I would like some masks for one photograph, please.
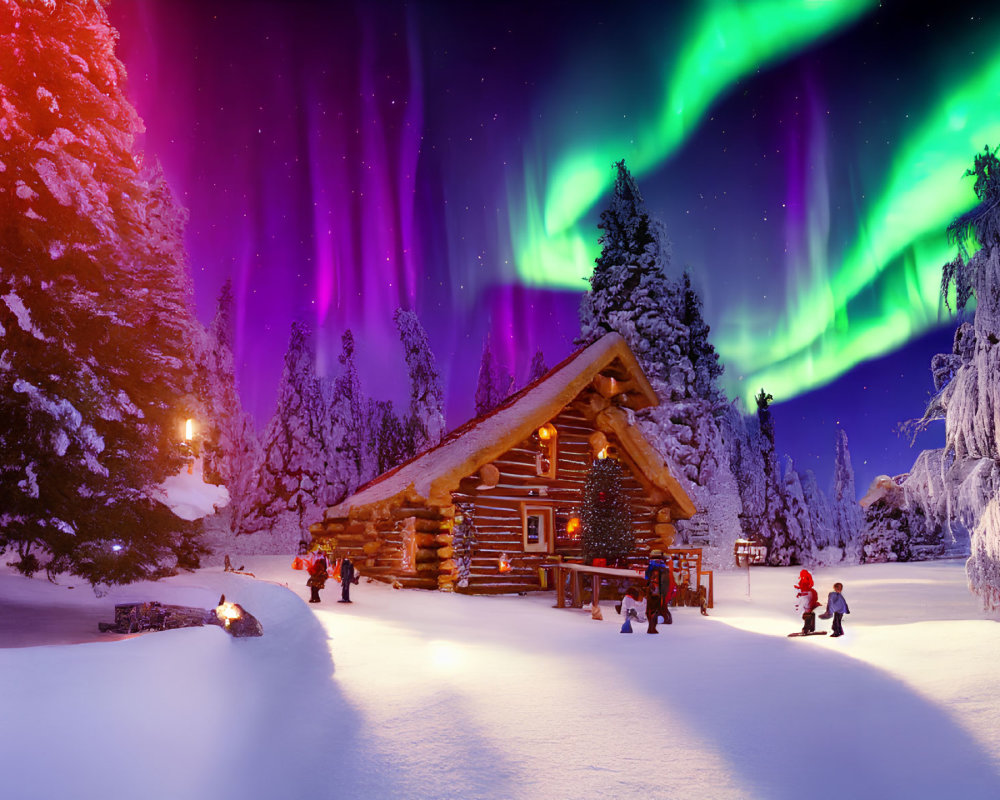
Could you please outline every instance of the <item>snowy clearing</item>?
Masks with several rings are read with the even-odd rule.
[[[155,584],[134,585],[99,600],[87,589],[0,573],[1,770],[5,797],[24,798],[431,798],[633,798],[996,798],[1000,792],[1000,625],[985,616],[967,590],[962,561],[821,569],[815,574],[821,597],[840,579],[853,613],[845,618],[845,637],[786,638],[799,625],[791,610],[797,568],[753,570],[749,600],[745,571],[716,575],[716,607],[709,618],[681,608],[659,636],[618,634],[621,619],[606,602],[601,623],[579,610],[554,610],[552,593],[521,597],[468,597],[361,583],[350,606],[335,603],[339,587],[331,583],[320,606],[308,606],[304,574],[290,570],[288,557],[248,559],[258,580],[208,569]],[[140,598],[212,608],[222,592],[262,620],[264,637],[237,641],[215,626],[116,638],[95,633],[97,620],[112,621],[114,603]]]

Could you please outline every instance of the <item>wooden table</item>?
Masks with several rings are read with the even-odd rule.
[[[582,597],[580,581],[583,574],[590,574],[592,581],[592,608],[599,608],[600,582],[602,576],[613,577],[619,579],[629,579],[638,581],[645,585],[645,567],[641,573],[631,569],[604,567],[597,567],[589,565],[573,563],[558,563],[553,565],[555,576],[557,608],[566,608],[564,573],[568,572],[570,576],[570,607],[577,608],[582,608]]]
[[[599,607],[600,578],[603,576],[636,581],[645,586],[647,582],[645,576],[645,566],[641,572],[631,569],[600,567],[578,563],[561,562],[544,566],[553,569],[556,589],[556,608],[566,608],[564,577],[566,571],[570,574],[570,607],[582,608],[582,597],[580,581],[583,574],[591,575],[593,600],[592,607]],[[714,583],[712,570],[701,570],[701,549],[673,549],[667,551],[668,559],[676,556],[680,566],[675,574],[687,572],[691,580],[689,585],[700,586],[703,578],[707,578],[707,607],[714,608]]]

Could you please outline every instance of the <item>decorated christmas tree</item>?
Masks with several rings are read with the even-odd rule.
[[[581,541],[584,559],[605,558],[610,562],[627,557],[635,548],[635,538],[632,526],[630,501],[624,489],[621,466],[617,460],[609,458],[594,461],[588,473],[584,488],[582,515],[583,528]]]

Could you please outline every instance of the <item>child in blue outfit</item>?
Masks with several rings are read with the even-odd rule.
[[[841,592],[843,588],[843,584],[838,582],[833,585],[834,591],[829,593],[825,613],[819,616],[823,619],[828,619],[833,616],[832,631],[832,637],[838,637],[843,635],[842,620],[843,616],[850,613],[848,606]]]

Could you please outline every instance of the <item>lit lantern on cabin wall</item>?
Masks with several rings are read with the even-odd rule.
[[[498,571],[501,573],[506,573],[511,571],[511,563],[506,553],[502,553],[498,560]]]
[[[539,451],[536,455],[536,473],[541,477],[556,478],[558,435],[557,429],[549,422],[537,429],[537,435],[539,442]]]

